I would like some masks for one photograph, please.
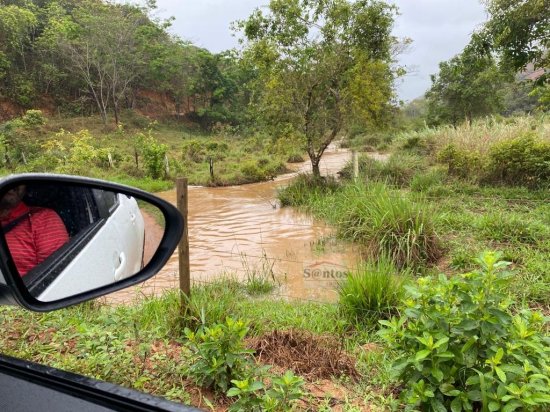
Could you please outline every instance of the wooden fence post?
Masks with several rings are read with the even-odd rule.
[[[210,176],[211,180],[214,180],[214,162],[212,157],[210,157],[209,160],[209,168]]]
[[[354,181],[357,181],[359,176],[359,168],[358,155],[357,151],[353,150],[352,152],[353,166],[353,173]]]
[[[179,284],[182,297],[182,304],[185,305],[187,299],[190,295],[190,269],[189,250],[188,227],[188,180],[185,178],[177,178],[176,183],[177,207],[184,219],[184,231],[178,247],[179,265]]]
[[[169,177],[170,173],[169,160],[167,155],[165,154],[164,160],[165,176],[166,178]]]

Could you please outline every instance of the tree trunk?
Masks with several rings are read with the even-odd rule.
[[[118,106],[117,101],[113,93],[112,99],[113,101],[113,106],[115,122],[115,125],[119,126],[119,119]]]
[[[310,157],[312,165],[312,171],[314,178],[315,178],[317,179],[321,177],[320,170],[320,166],[319,168],[320,162],[320,157]]]

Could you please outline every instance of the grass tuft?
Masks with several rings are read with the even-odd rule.
[[[433,226],[434,210],[421,200],[413,201],[399,193],[392,191],[385,185],[381,183],[366,185],[349,185],[337,201],[334,209],[338,211],[334,217],[337,225],[344,238],[350,239],[365,245],[369,256],[375,258],[382,256],[388,256],[398,267],[423,265],[433,263],[440,257],[442,253],[440,243]]]
[[[363,325],[376,326],[379,319],[386,319],[395,314],[404,292],[403,285],[410,275],[409,271],[400,272],[390,259],[382,257],[377,261],[365,263],[355,272],[350,273],[344,281],[340,283],[338,288],[339,298],[339,308],[343,316],[353,325]]]

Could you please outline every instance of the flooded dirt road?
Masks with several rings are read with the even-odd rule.
[[[294,165],[296,172],[278,177],[270,182],[218,188],[189,187],[189,210],[188,223],[192,282],[207,282],[224,275],[245,279],[255,273],[272,271],[281,285],[276,293],[288,297],[318,300],[330,300],[334,298],[336,280],[344,276],[346,269],[356,266],[356,255],[349,246],[339,244],[331,239],[332,230],[323,223],[291,208],[281,208],[276,199],[277,189],[289,183],[298,173],[311,170],[309,162]],[[178,256],[176,251],[160,273],[139,287],[139,293],[144,295],[159,294],[165,289],[178,287]],[[321,163],[321,172],[325,175],[335,175],[351,158],[350,151],[334,149],[324,154]],[[137,291],[123,291],[112,297],[117,301],[131,299]],[[176,194],[174,190],[157,194],[175,205]]]

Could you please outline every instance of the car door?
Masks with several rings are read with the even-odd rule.
[[[136,201],[133,197],[93,188],[84,198],[80,207],[84,208],[91,221],[90,226],[82,230],[86,232],[77,236],[72,240],[75,252],[71,261],[43,290],[35,293],[41,301],[52,301],[87,290],[93,289],[119,281],[136,273],[141,269],[142,262],[144,235],[144,225],[143,218]]]

